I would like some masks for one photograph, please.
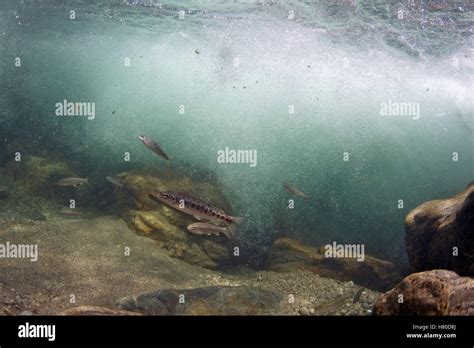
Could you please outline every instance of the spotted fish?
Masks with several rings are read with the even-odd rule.
[[[231,235],[234,235],[235,229],[235,225],[241,222],[242,218],[232,216],[228,214],[216,207],[212,206],[205,202],[186,193],[169,191],[167,192],[161,192],[157,192],[148,194],[153,201],[164,203],[164,204],[186,214],[194,216],[198,220],[207,221],[216,225],[228,227]]]

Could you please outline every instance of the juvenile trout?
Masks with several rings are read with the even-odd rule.
[[[75,187],[84,184],[89,184],[88,179],[86,178],[81,178],[71,177],[67,177],[69,178],[64,178],[59,180],[54,184],[58,186],[71,187]]]
[[[187,228],[191,233],[199,235],[218,235],[223,234],[227,236],[229,238],[231,238],[231,234],[229,228],[203,222],[198,222],[196,223],[190,224]]]
[[[153,201],[162,203],[177,210],[186,214],[194,216],[198,220],[207,221],[220,226],[229,227],[230,234],[233,235],[235,230],[235,224],[241,223],[242,219],[228,214],[216,207],[212,206],[205,202],[186,193],[168,191],[170,192],[159,192],[149,194],[149,196]]]
[[[148,136],[141,135],[139,138],[143,143],[143,144],[159,156],[167,160],[169,160],[169,158],[166,154],[162,149],[160,145]]]
[[[302,198],[306,201],[310,198],[304,193],[297,188],[287,183],[283,183],[283,187],[286,191],[295,196]]]

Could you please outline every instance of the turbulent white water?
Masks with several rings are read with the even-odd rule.
[[[37,11],[11,6],[1,14],[11,22],[3,29],[11,38],[3,38],[2,73],[7,76],[9,91],[2,96],[5,105],[3,114],[17,134],[27,134],[56,148],[63,146],[72,158],[82,160],[84,171],[93,176],[95,170],[111,172],[140,165],[158,167],[165,164],[150,157],[150,153],[137,140],[138,135],[146,134],[158,139],[174,163],[203,167],[215,172],[223,189],[233,203],[237,214],[247,218],[241,232],[242,238],[263,247],[278,231],[313,243],[340,242],[366,243],[366,253],[399,259],[403,249],[403,220],[408,211],[426,200],[452,195],[473,179],[473,93],[474,77],[472,23],[463,20],[472,13],[468,7],[453,12],[426,14],[416,8],[406,9],[403,24],[395,17],[398,11],[394,4],[383,5],[384,12],[350,1],[334,8],[319,2],[266,2],[208,4],[204,2],[164,3],[162,7],[127,4],[40,6]],[[64,100],[96,103],[96,119],[54,117],[54,104]],[[218,164],[217,151],[227,148],[257,150],[258,165],[254,168],[246,164]],[[295,209],[287,209],[289,196],[282,188],[282,182],[290,182],[311,197],[308,202],[296,199]],[[382,115],[383,103],[410,103],[413,107],[409,116]],[[10,64],[16,56],[22,56],[22,69],[14,69]],[[131,152],[132,163],[123,164],[123,152]],[[68,19],[70,8],[76,10],[76,20]],[[178,18],[180,9],[186,11],[183,19]],[[437,23],[436,16],[444,19],[443,25]]]

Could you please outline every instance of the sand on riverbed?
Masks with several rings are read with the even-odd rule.
[[[314,273],[303,271],[284,273],[251,270],[242,267],[228,272],[208,270],[170,257],[152,239],[135,234],[119,217],[103,216],[92,218],[57,218],[44,221],[24,220],[6,222],[0,225],[0,243],[37,244],[39,252],[38,262],[32,262],[28,259],[0,258],[0,313],[10,315],[31,313],[36,314],[54,314],[74,306],[89,305],[116,308],[117,301],[123,297],[164,288],[192,288],[213,285],[249,285],[279,292],[283,295],[281,314],[348,314],[369,315],[373,303],[380,294],[366,289],[358,303],[352,305],[352,297],[359,287],[351,282],[342,282],[320,277]]]

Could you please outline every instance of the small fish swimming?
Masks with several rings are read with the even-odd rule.
[[[242,218],[232,216],[217,208],[205,202],[186,193],[169,191],[167,192],[159,192],[149,194],[150,199],[156,202],[160,202],[166,204],[166,205],[186,214],[194,216],[198,220],[208,221],[208,222],[229,228],[229,235],[233,236],[235,232],[236,224],[239,224],[242,220]]]
[[[65,209],[61,209],[60,213],[65,214],[63,215],[74,216],[78,216],[82,215],[80,212],[70,209],[63,208]]]
[[[75,187],[84,184],[89,184],[88,179],[86,178],[81,178],[71,177],[67,177],[69,178],[64,178],[59,180],[54,184],[58,186],[71,187]]]
[[[359,301],[362,294],[365,289],[366,288],[360,287],[362,288],[359,288],[357,292],[355,294],[352,301],[353,304],[358,302]]]
[[[189,231],[194,234],[201,235],[218,235],[223,234],[230,238],[232,237],[232,235],[229,229],[229,228],[203,222],[196,222],[198,223],[194,223],[187,226],[188,231]]]
[[[4,186],[0,186],[0,192],[4,192],[8,191],[8,188]]]
[[[293,195],[301,198],[307,201],[309,198],[305,193],[301,191],[297,188],[287,183],[283,183],[283,188],[288,192]]]
[[[117,187],[123,188],[123,185],[120,180],[115,177],[107,176],[106,175],[106,180],[113,184],[114,185],[119,186]]]
[[[162,149],[160,145],[148,136],[141,135],[139,138],[143,143],[146,146],[151,150],[157,154],[159,156],[167,160],[169,160],[169,158],[166,154]]]

